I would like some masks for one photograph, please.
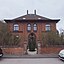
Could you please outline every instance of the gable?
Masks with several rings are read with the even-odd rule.
[[[26,14],[28,15],[24,15],[14,19],[12,20],[50,20],[52,19],[48,19],[48,18],[37,15],[33,14]]]

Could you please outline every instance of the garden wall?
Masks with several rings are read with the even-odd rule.
[[[24,53],[24,49],[20,47],[18,48],[2,48],[4,56],[5,55],[23,55]],[[39,52],[41,52],[38,54],[51,54],[51,53],[55,54],[59,53],[60,50],[64,49],[64,48],[60,47],[43,47],[45,48],[40,48]]]
[[[44,47],[46,48],[41,48],[41,54],[48,54],[52,53],[56,54],[59,53],[60,50],[64,49],[64,48],[60,47]]]
[[[19,48],[21,47],[17,48],[2,48],[4,56],[5,55],[23,55],[24,51],[23,48]]]

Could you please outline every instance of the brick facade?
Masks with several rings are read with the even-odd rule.
[[[26,51],[25,47],[25,43],[27,46],[28,42],[28,38],[29,34],[34,33],[36,37],[36,44],[38,45],[39,42],[41,46],[42,38],[42,34],[43,32],[47,32],[45,27],[47,23],[48,24],[50,25],[50,31],[56,32],[56,23],[60,20],[58,19],[53,19],[55,20],[50,19],[37,15],[36,16],[36,12],[35,10],[35,14],[28,14],[28,13],[27,11],[27,15],[22,16],[14,19],[12,20],[5,20],[6,24],[7,22],[9,32],[10,32],[15,35],[19,35],[17,36],[21,37],[20,47],[25,49],[23,50]],[[14,32],[14,24],[18,24],[19,26],[19,30],[16,32]],[[31,31],[29,31],[31,32],[27,31],[27,26],[30,22],[31,26]],[[33,25],[36,24],[37,24],[37,30],[36,33],[33,29]],[[38,50],[38,52],[39,52],[39,51]]]

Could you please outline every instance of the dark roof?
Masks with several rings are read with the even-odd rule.
[[[45,17],[40,16],[35,14],[26,14],[28,15],[21,16],[17,18],[13,19],[14,20],[52,20]]]
[[[10,20],[5,20],[7,19],[3,20],[6,22],[19,20],[19,21],[23,20],[21,21],[26,20],[39,20],[44,21],[42,20],[51,21],[55,21],[56,23],[61,20],[59,19],[50,19],[36,14],[26,14],[28,15],[24,15],[17,18]]]

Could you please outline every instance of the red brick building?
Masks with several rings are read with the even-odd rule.
[[[29,44],[32,38],[32,43],[33,41],[34,40],[37,46],[38,47],[34,47],[38,49],[39,49],[38,46],[39,48],[42,42],[42,33],[48,32],[51,31],[56,32],[57,31],[56,28],[56,23],[60,20],[58,19],[50,19],[36,14],[36,10],[35,9],[34,14],[29,14],[27,9],[27,14],[17,18],[11,20],[7,20],[7,18],[5,21],[8,25],[8,30],[13,34],[17,36],[15,37],[20,37],[21,38],[20,47],[24,48],[24,51],[28,50],[27,49],[28,44],[29,46],[28,42]],[[38,51],[39,53],[39,50]]]

